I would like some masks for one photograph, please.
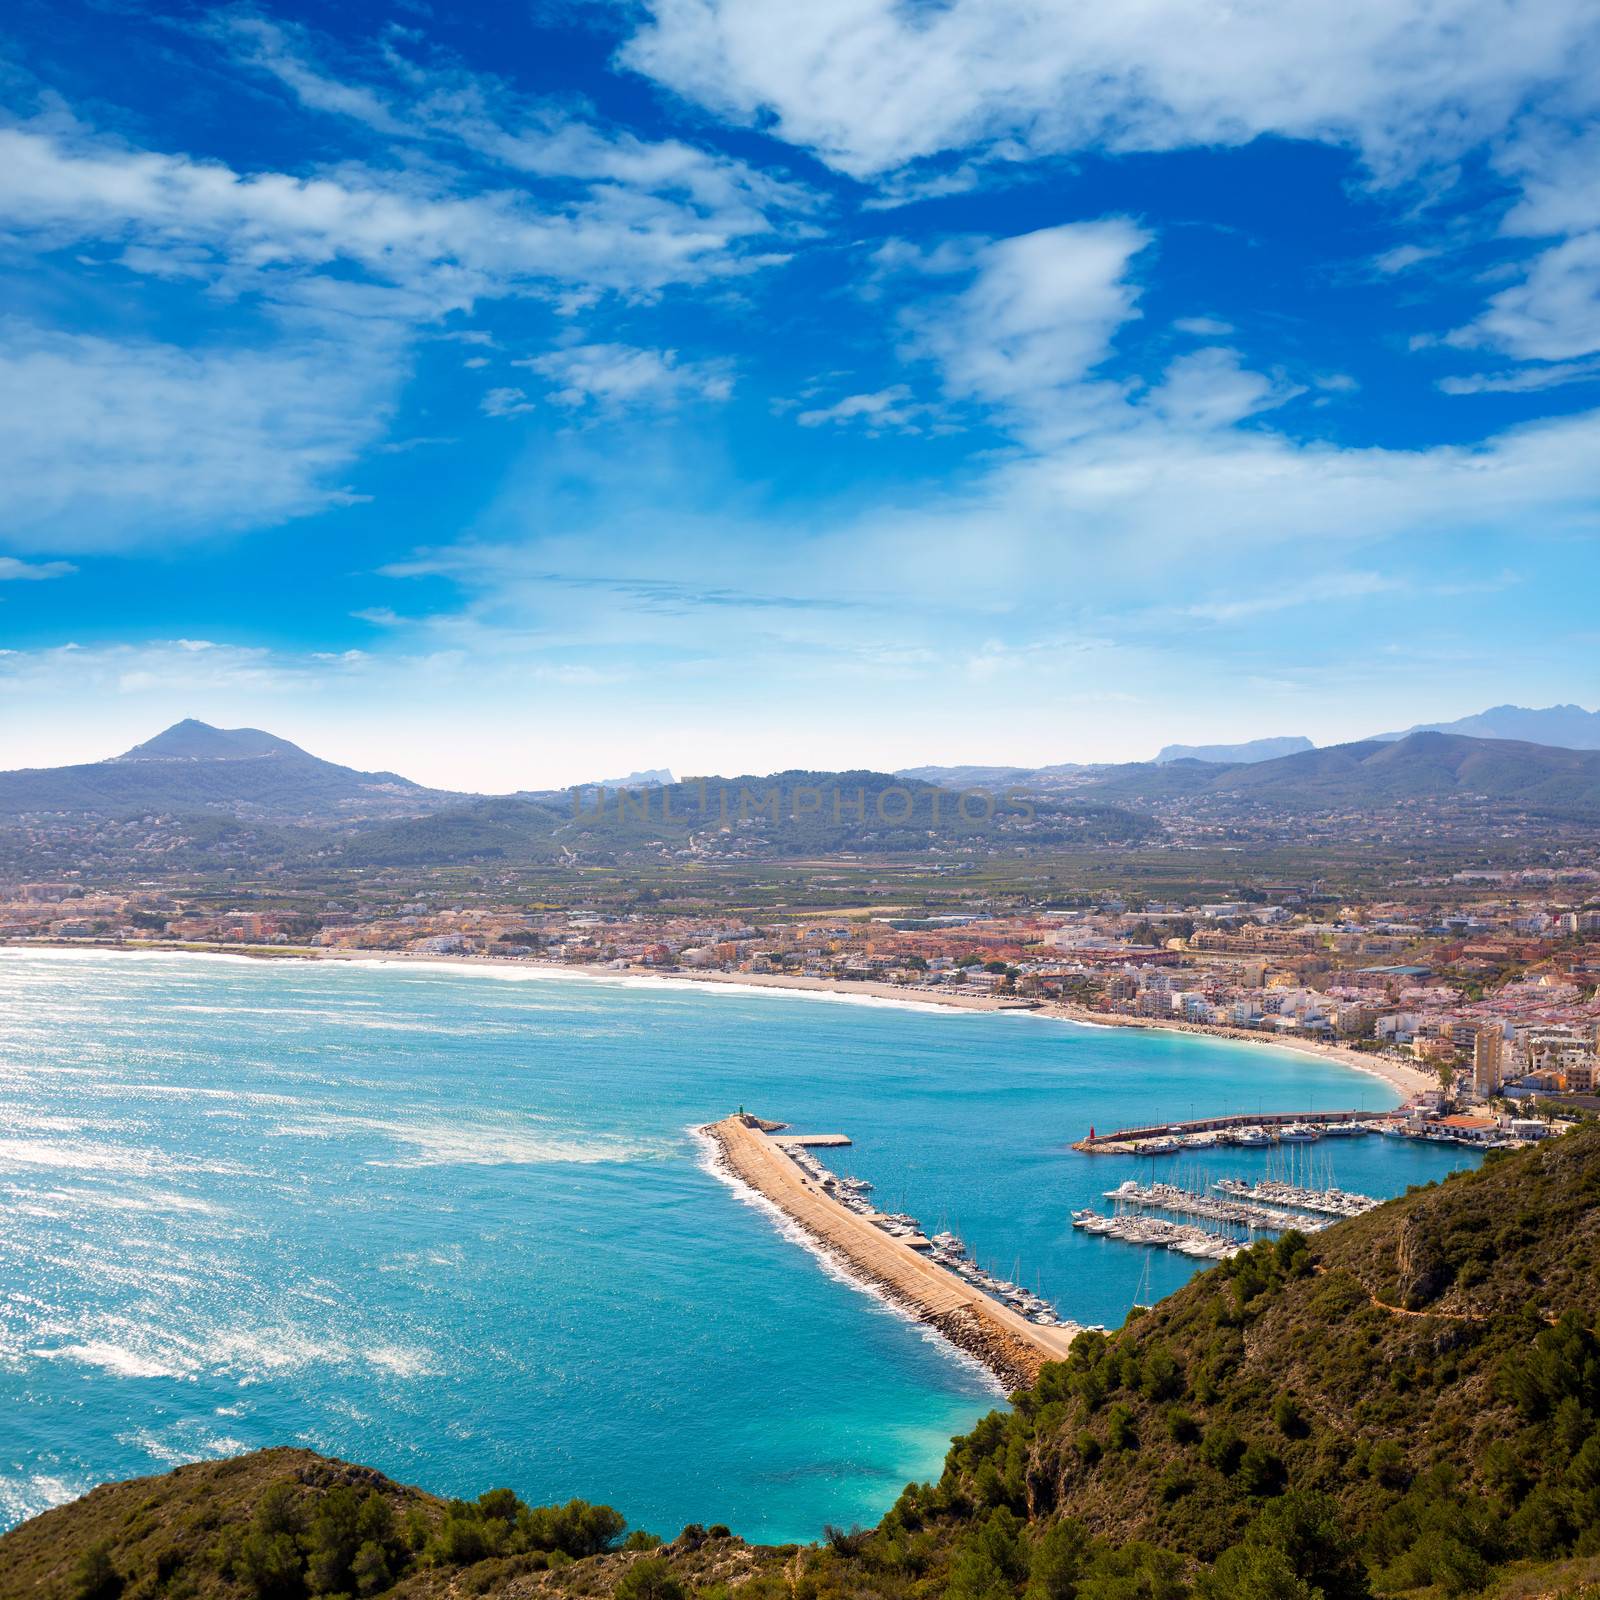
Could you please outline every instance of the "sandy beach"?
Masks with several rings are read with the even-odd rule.
[[[657,982],[791,991],[981,1012],[1017,1012],[1084,1025],[1184,1033],[1305,1054],[1384,1080],[1406,1097],[1437,1087],[1437,1076],[1393,1058],[1302,1038],[1286,1038],[1247,1029],[1103,1013],[1068,1004],[986,995],[964,995],[918,986],[783,974],[734,973],[712,970],[672,970],[546,962],[521,959],[390,951],[372,951],[260,945],[143,943],[122,945],[33,940],[12,942],[12,948],[63,948],[102,952],[182,952],[283,960],[318,960],[373,964],[403,964],[468,970],[499,969],[620,981]]]

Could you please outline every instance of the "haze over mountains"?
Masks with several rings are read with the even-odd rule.
[[[634,860],[824,858],[841,854],[932,855],[1112,848],[1221,835],[1263,838],[1488,834],[1507,827],[1558,828],[1600,821],[1600,751],[1430,731],[1262,757],[1254,742],[1228,760],[1169,755],[1166,761],[1040,768],[929,768],[897,773],[801,771],[674,781],[666,771],[637,774],[632,785],[590,784],[579,804],[570,790],[488,797],[427,788],[392,772],[366,772],[327,761],[261,729],[218,729],[189,719],[110,760],[0,774],[0,865],[37,873],[142,862],[199,870],[319,861],[347,869],[505,863],[574,863]]]
[[[1154,759],[1158,765],[1177,760],[1196,760],[1215,763],[1241,764],[1267,760],[1315,748],[1313,742],[1303,736],[1282,736],[1262,738],[1237,744],[1188,745],[1174,744],[1164,746]]]
[[[1416,733],[1447,733],[1482,739],[1508,740],[1576,750],[1600,750],[1600,711],[1592,712],[1572,703],[1536,709],[1504,704],[1451,722],[1417,724],[1404,730],[1370,735],[1367,742],[1394,742]],[[1265,737],[1235,743],[1169,744],[1160,749],[1150,765],[1166,765],[1180,760],[1232,766],[1265,762],[1319,748],[1303,734]],[[1105,764],[1069,763],[1039,767],[994,765],[928,766],[900,769],[900,775],[954,785],[1034,780],[1049,783],[1082,773],[1109,770]]]
[[[1600,749],[1600,711],[1588,711],[1574,703],[1537,709],[1503,705],[1447,723],[1420,724],[1399,732],[1374,735],[1380,740],[1396,740],[1417,732],[1445,732],[1483,738],[1519,740],[1574,749]]]
[[[58,812],[114,816],[150,811],[190,812],[216,810],[286,822],[398,815],[423,810],[451,797],[389,772],[363,772],[317,758],[286,740],[256,729],[221,730],[188,718],[117,757],[98,762],[0,773],[0,816]]]

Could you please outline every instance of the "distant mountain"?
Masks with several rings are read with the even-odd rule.
[[[1222,765],[1180,760],[1163,765],[1139,764],[1105,771],[1082,792],[1122,804],[1179,803],[1286,816],[1327,810],[1371,811],[1414,801],[1458,801],[1483,804],[1508,814],[1520,811],[1558,820],[1600,820],[1600,753],[1424,731],[1391,742],[1372,740],[1316,749],[1257,763]]]
[[[304,757],[307,753],[288,741],[260,730],[246,728],[225,730],[191,719],[184,719],[147,741],[112,759],[122,762],[145,761],[181,761],[245,759],[271,755]]]
[[[1261,738],[1237,744],[1200,745],[1196,746],[1176,744],[1166,746],[1155,756],[1155,764],[1160,765],[1179,760],[1194,760],[1211,763],[1246,764],[1269,760],[1314,749],[1312,741],[1302,736],[1280,736]]]
[[[317,758],[290,742],[255,729],[225,730],[187,719],[120,756],[94,763],[0,773],[0,816],[64,813],[89,816],[218,812],[267,821],[305,821],[329,824],[348,819],[413,814],[465,797],[423,787],[391,772],[363,772]]]
[[[598,780],[596,787],[607,789],[651,787],[663,787],[676,782],[670,769],[648,769],[634,772],[625,777]]]
[[[1092,766],[1074,763],[1064,763],[1040,767],[964,765],[958,766],[927,766],[897,770],[894,775],[898,778],[929,782],[953,789],[974,788],[996,788],[1021,783],[1028,783],[1048,788],[1059,787],[1062,780],[1072,780],[1083,774],[1097,770]]]
[[[1419,732],[1439,732],[1488,739],[1515,740],[1579,750],[1600,749],[1600,711],[1588,711],[1574,703],[1538,709],[1502,705],[1452,722],[1418,725],[1403,731],[1374,735],[1379,741],[1394,741]]]

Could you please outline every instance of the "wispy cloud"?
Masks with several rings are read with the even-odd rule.
[[[1451,376],[1438,380],[1437,387],[1446,394],[1461,395],[1488,393],[1531,393],[1572,383],[1600,379],[1600,358],[1583,361],[1534,366],[1506,372]]]
[[[628,407],[668,408],[689,400],[720,402],[730,398],[734,381],[731,361],[698,361],[683,359],[676,350],[644,348],[617,343],[573,344],[514,364],[532,371],[551,385],[550,403],[571,410],[593,405],[605,409]]]
[[[1289,581],[1275,581],[1265,574],[1259,592],[1195,602],[1183,608],[1184,616],[1220,624],[1242,621],[1300,607],[1337,600],[1365,599],[1410,589],[1408,581],[1372,572],[1329,573]]]
[[[158,535],[165,538],[276,522],[356,498],[342,476],[384,426],[400,365],[397,351],[379,339],[355,353],[313,337],[266,352],[243,349],[186,350],[165,344],[62,335],[11,322],[0,326],[0,519],[40,544],[86,550]]]
[[[67,576],[78,570],[73,564],[63,561],[30,562],[11,556],[0,556],[0,581],[43,581]]]
[[[879,391],[848,395],[828,405],[800,410],[794,419],[801,427],[814,428],[830,424],[838,425],[859,424],[870,433],[889,431],[912,433],[920,431],[924,421],[935,409],[913,400],[911,388],[903,383]]]

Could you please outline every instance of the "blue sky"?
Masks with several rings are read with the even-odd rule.
[[[1108,9],[1004,0],[641,1],[474,6],[167,7],[19,3],[0,31],[0,722],[5,766],[99,757],[184,716],[268,727],[327,755],[461,787],[505,790],[628,771],[1140,758],[1164,743],[1304,732],[1321,743],[1512,701],[1600,700],[1600,15],[1587,0],[1305,0],[1295,8],[1158,0]]]

